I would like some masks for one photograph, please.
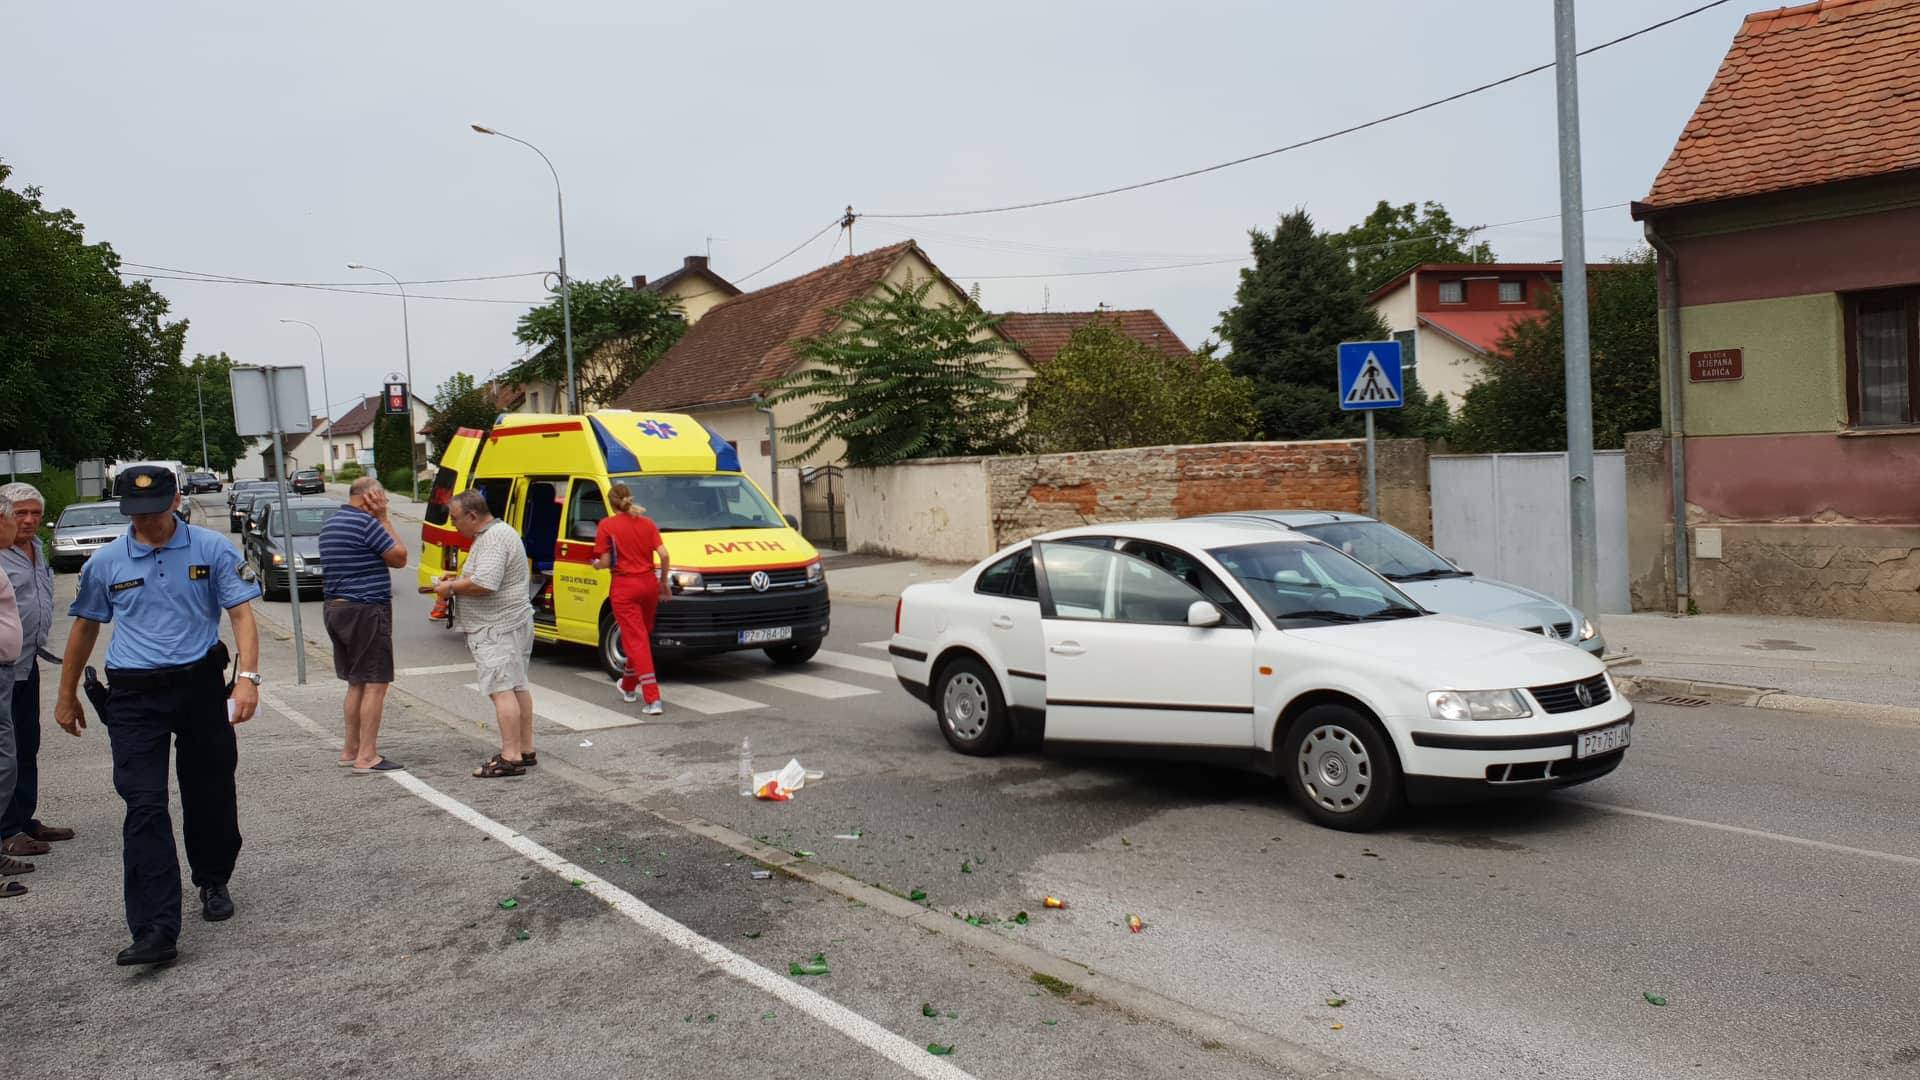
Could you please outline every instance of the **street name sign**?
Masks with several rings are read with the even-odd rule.
[[[1689,381],[1694,382],[1723,381],[1735,381],[1743,378],[1743,350],[1738,348],[1689,352]]]

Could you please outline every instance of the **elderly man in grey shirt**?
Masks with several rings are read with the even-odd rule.
[[[36,816],[39,788],[37,756],[41,744],[39,657],[53,658],[45,650],[53,619],[53,575],[38,534],[45,517],[45,499],[35,487],[22,481],[0,485],[0,498],[10,503],[17,532],[11,544],[0,548],[0,563],[15,595],[22,632],[22,642],[17,661],[0,671],[0,693],[10,693],[17,768],[13,795],[0,806],[0,855],[32,857],[49,853],[51,843],[73,838],[74,830],[44,824]]]
[[[477,667],[479,688],[493,701],[502,749],[472,773],[477,778],[521,776],[526,768],[537,764],[532,735],[533,707],[527,672],[533,640],[533,615],[529,593],[530,571],[523,541],[513,528],[493,515],[481,492],[470,489],[452,498],[448,518],[459,532],[473,541],[461,576],[444,576],[433,586],[437,596],[452,600],[454,628],[464,633]]]

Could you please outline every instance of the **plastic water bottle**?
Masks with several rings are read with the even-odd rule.
[[[753,793],[753,779],[750,742],[750,737],[744,737],[740,748],[738,769],[739,777],[740,795],[744,797],[751,797]]]

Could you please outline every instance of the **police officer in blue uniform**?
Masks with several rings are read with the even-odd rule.
[[[78,736],[87,725],[77,695],[81,671],[91,656],[102,623],[117,623],[106,656],[107,687],[98,687],[90,667],[88,693],[108,730],[116,790],[126,803],[123,837],[124,903],[133,942],[115,958],[120,965],[158,964],[174,960],[181,919],[181,881],[168,805],[169,739],[176,748],[185,848],[207,921],[225,920],[235,912],[227,886],[240,849],[235,780],[237,744],[232,726],[250,719],[258,703],[258,639],[251,603],[261,592],[236,550],[222,535],[180,521],[176,477],[170,469],[144,466],[125,469],[117,482],[120,510],[132,520],[128,535],[95,551],[81,574],[56,708],[56,721],[70,734]],[[236,678],[227,680],[228,650],[219,639],[220,611],[227,611],[239,656]]]

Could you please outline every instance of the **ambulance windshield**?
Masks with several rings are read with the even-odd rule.
[[[612,476],[611,480],[628,485],[635,502],[662,532],[787,528],[787,523],[756,488],[738,474],[700,474],[688,475],[630,474]]]

